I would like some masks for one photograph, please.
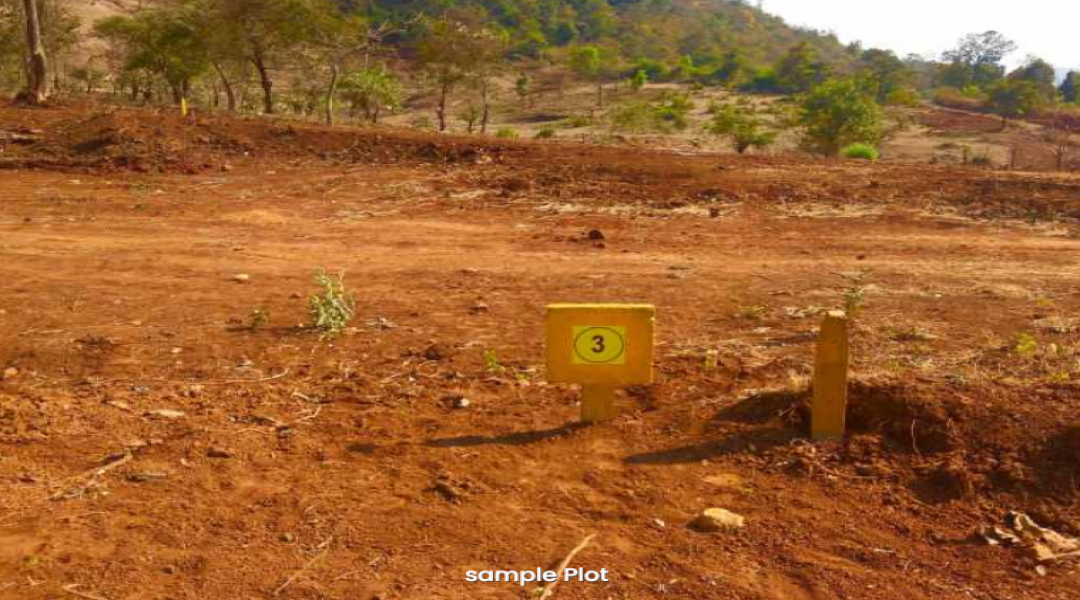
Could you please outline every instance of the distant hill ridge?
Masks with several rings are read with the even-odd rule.
[[[573,43],[609,43],[619,45],[628,59],[642,57],[673,62],[688,54],[698,62],[716,61],[721,54],[736,50],[757,64],[768,64],[777,60],[793,45],[807,41],[827,62],[841,63],[852,56],[852,51],[831,34],[792,26],[781,18],[763,11],[747,2],[736,0],[335,0],[338,4],[377,18],[407,18],[421,11],[434,15],[450,7],[482,7],[519,42],[529,36],[541,34],[549,45],[558,46]],[[84,22],[84,30],[103,17],[132,12],[142,7],[168,3],[172,0],[77,0],[68,4]],[[611,18],[613,30],[597,36],[595,22]]]

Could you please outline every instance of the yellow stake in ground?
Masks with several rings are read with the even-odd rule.
[[[820,329],[815,360],[811,413],[811,435],[814,440],[825,440],[842,438],[845,432],[848,395],[848,369],[849,365],[848,320],[843,311],[830,311],[824,318]]]
[[[555,304],[547,307],[547,373],[549,382],[581,384],[583,388],[581,419],[586,422],[601,422],[613,419],[617,413],[614,402],[616,388],[628,385],[648,384],[653,381],[653,357],[655,308],[650,305],[628,304]]]

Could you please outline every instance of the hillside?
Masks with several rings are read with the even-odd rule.
[[[557,47],[573,43],[596,42],[617,45],[626,60],[644,58],[674,62],[689,55],[697,65],[720,61],[728,52],[737,51],[753,63],[768,64],[776,61],[792,46],[800,42],[810,43],[826,62],[843,62],[851,56],[835,36],[789,25],[782,19],[740,1],[720,0],[523,0],[460,0],[453,2],[434,0],[336,0],[344,6],[378,21],[411,22],[418,14],[439,14],[449,6],[465,9],[482,8],[490,21],[505,28],[520,55],[536,54],[538,45]],[[108,16],[130,13],[141,7],[162,4],[162,0],[91,0],[86,2],[69,2],[70,7],[86,26]]]

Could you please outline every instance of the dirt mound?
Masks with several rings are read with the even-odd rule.
[[[798,442],[809,434],[810,392],[763,392],[719,411],[717,422],[756,424],[779,423],[787,432],[773,431],[774,449],[797,469],[811,472],[821,467],[853,470],[856,477],[879,478],[902,481],[926,501],[939,502],[982,494],[1016,494],[1052,499],[1067,499],[1076,495],[1074,484],[1080,472],[1080,407],[1073,405],[1063,414],[1043,412],[1023,389],[983,387],[971,388],[904,383],[855,381],[850,391],[846,440],[831,450],[816,448],[810,458]],[[1061,397],[1062,389],[1034,394]]]
[[[205,121],[184,121],[158,114],[146,113],[151,118],[135,118],[125,110],[95,114],[87,118],[61,122],[47,129],[41,141],[27,148],[26,157],[39,160],[46,164],[84,166],[106,169],[128,169],[145,172],[156,171],[195,172],[213,167],[214,159],[224,154],[243,153],[247,148],[243,142],[222,133]]]
[[[309,124],[279,123],[262,119],[247,119],[220,115],[184,117],[173,110],[113,109],[52,124],[44,130],[40,140],[16,154],[26,166],[61,167],[67,166],[152,172],[195,172],[224,167],[230,163],[269,158],[312,158],[339,162],[392,164],[406,162],[483,164],[496,161],[513,146],[493,141],[448,137],[433,137],[429,134],[387,129],[332,128]]]

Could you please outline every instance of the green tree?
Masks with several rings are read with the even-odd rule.
[[[574,47],[570,52],[569,63],[573,71],[581,77],[593,81],[596,86],[596,98],[598,107],[603,107],[604,93],[603,87],[605,80],[609,73],[612,61],[612,57],[607,49],[592,45]]]
[[[312,36],[312,26],[317,20],[315,9],[326,9],[326,0],[210,0],[207,9],[209,20],[218,30],[218,36],[232,46],[234,52],[255,68],[263,94],[263,111],[268,114],[276,112],[274,89],[274,72],[289,65],[293,57],[290,53]]]
[[[127,71],[144,71],[164,80],[169,87],[174,102],[178,104],[188,96],[192,80],[210,67],[198,24],[199,16],[193,3],[185,2],[177,5],[139,11],[133,16],[113,16],[100,21],[94,27],[95,35],[123,49],[124,60],[123,69]]]
[[[87,66],[79,67],[73,70],[70,74],[71,78],[82,85],[82,91],[87,94],[91,94],[95,92],[100,85],[106,80],[107,74],[100,70],[93,67],[88,64]]]
[[[381,66],[363,68],[345,75],[340,86],[345,99],[350,103],[352,116],[357,117],[361,115],[368,122],[376,125],[383,111],[394,111],[401,107],[402,90],[399,82],[391,73]]]
[[[416,45],[417,57],[426,75],[437,86],[439,98],[436,109],[439,131],[445,131],[448,125],[447,112],[450,94],[461,84],[474,77],[482,75],[505,51],[505,38],[487,27],[484,18],[476,13],[459,12],[423,22],[423,31]]]
[[[334,7],[328,4],[312,12],[313,20],[310,25],[310,33],[305,45],[309,49],[316,67],[321,66],[327,73],[327,81],[324,94],[324,122],[330,126],[334,123],[337,93],[344,73],[361,58],[369,56],[373,45],[379,42],[385,32],[378,29],[373,29],[364,18],[354,14],[342,14]]]
[[[633,74],[629,82],[631,90],[636,92],[642,90],[648,82],[648,76],[644,70],[638,69]]]
[[[969,85],[984,87],[1002,78],[1006,71],[1001,61],[1017,50],[1017,44],[997,31],[988,31],[980,34],[970,34],[962,38],[955,49],[945,52],[943,56],[946,63],[942,68],[940,76],[942,84],[961,89]]]
[[[860,70],[868,76],[877,86],[877,99],[879,103],[887,103],[903,94],[906,90],[910,90],[914,75],[907,65],[891,51],[874,49],[864,51],[860,58]]]
[[[854,143],[863,143],[875,145],[884,138],[881,110],[876,100],[877,87],[862,76],[830,80],[816,87],[802,99],[799,120],[804,129],[804,146],[814,152],[826,155],[835,155],[844,147]]]
[[[1031,81],[1023,79],[1004,79],[990,86],[988,90],[989,107],[1002,118],[1002,129],[1007,128],[1009,119],[1015,119],[1022,118],[1044,105],[1045,101],[1038,85]]]
[[[528,74],[523,71],[518,74],[518,76],[515,81],[515,92],[522,104],[522,109],[528,109],[532,83]]]
[[[738,49],[733,49],[725,54],[723,61],[719,68],[714,73],[714,77],[726,86],[730,88],[737,88],[742,86],[752,79],[754,72],[753,66],[742,51]]]
[[[706,132],[715,135],[729,137],[734,148],[739,154],[743,154],[752,148],[763,148],[769,146],[775,141],[777,134],[767,128],[764,119],[753,110],[730,104],[725,104],[712,107],[712,118],[705,127]]]
[[[1041,102],[1046,104],[1053,103],[1056,99],[1057,90],[1056,81],[1056,71],[1053,65],[1037,57],[1029,57],[1025,64],[1009,74],[1009,78],[1015,80],[1028,81],[1034,84],[1039,92]]]
[[[777,82],[782,91],[789,93],[801,93],[809,91],[813,86],[825,80],[828,76],[828,66],[819,60],[817,51],[807,42],[802,42],[792,47],[776,66],[776,74]]]
[[[1065,78],[1059,89],[1064,101],[1068,103],[1077,103],[1080,99],[1080,72],[1070,71]]]

